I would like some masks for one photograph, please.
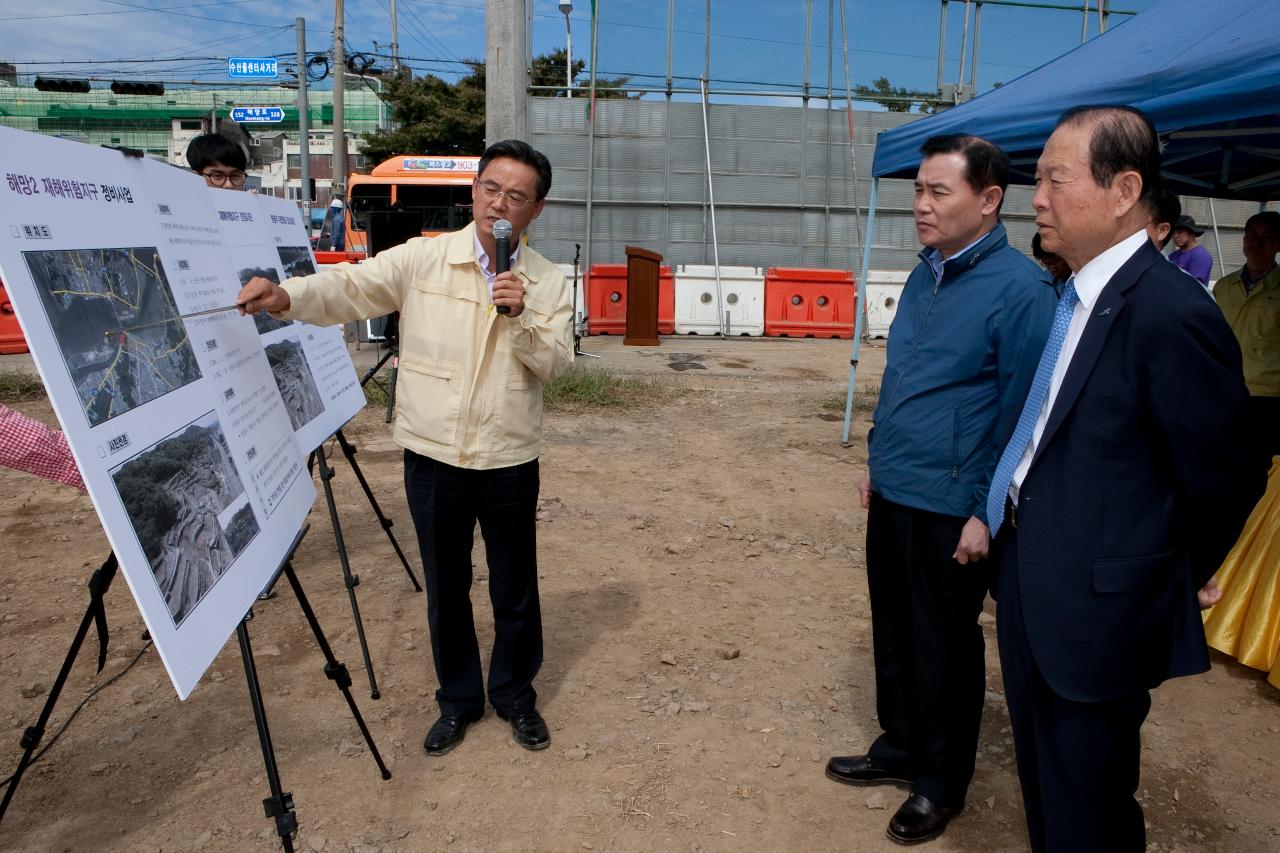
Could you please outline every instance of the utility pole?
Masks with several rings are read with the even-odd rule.
[[[345,185],[347,174],[347,159],[345,130],[344,93],[346,62],[344,40],[344,0],[335,0],[335,15],[333,33],[333,86],[332,197],[342,199],[345,195]]]
[[[300,17],[295,19],[296,39],[296,61],[298,72],[298,87],[297,104],[299,123],[300,193],[305,226],[310,237],[312,197],[310,189],[309,148],[309,114],[307,84],[307,63],[305,37],[305,19]]]
[[[390,0],[391,53],[392,67],[394,73],[398,75],[400,71],[398,32],[397,0]]]
[[[525,66],[526,20],[523,0],[486,0],[486,110],[485,145],[505,139],[527,139],[527,70]]]

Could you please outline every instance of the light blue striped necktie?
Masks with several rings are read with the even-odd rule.
[[[1004,518],[1006,499],[1016,469],[1032,438],[1037,420],[1048,396],[1055,367],[1064,344],[1078,298],[1073,275],[1068,281],[1057,305],[1049,336],[1042,354],[1028,395],[1012,436],[1005,448],[996,468],[988,496],[986,515],[991,536],[995,536]]]

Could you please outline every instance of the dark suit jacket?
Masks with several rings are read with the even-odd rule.
[[[1056,694],[1077,701],[1098,701],[1132,694],[1171,677],[1204,671],[1210,665],[1195,593],[1217,570],[1265,487],[1266,457],[1246,441],[1246,394],[1238,344],[1220,312],[1202,286],[1144,243],[1103,288],[1072,358],[1019,496],[1016,570],[1028,640],[1037,665]]]

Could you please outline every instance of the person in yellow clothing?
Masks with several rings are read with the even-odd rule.
[[[483,716],[486,693],[469,595],[472,578],[471,550],[477,520],[486,546],[495,635],[487,682],[488,701],[511,726],[516,742],[530,750],[549,745],[548,727],[536,708],[532,683],[542,661],[542,629],[537,584],[535,517],[538,490],[543,388],[573,363],[570,292],[560,270],[518,239],[540,213],[552,180],[548,159],[520,140],[505,140],[485,149],[473,185],[473,224],[433,239],[414,238],[359,265],[347,264],[278,285],[264,278],[251,279],[236,298],[243,314],[268,309],[275,317],[325,325],[400,312],[400,371],[394,439],[405,448],[406,491],[421,550],[427,582],[428,616],[440,711],[423,744],[428,755],[444,755],[462,742],[467,726]],[[505,218],[512,225],[510,270],[497,273],[494,223]]]
[[[1221,600],[1204,614],[1206,637],[1211,647],[1237,658],[1241,663],[1268,673],[1270,682],[1280,689],[1280,472],[1280,460],[1275,461],[1269,474],[1267,491],[1251,514],[1237,542],[1214,578]],[[1240,344],[1249,399],[1251,427],[1273,454],[1280,454],[1280,266],[1276,265],[1280,248],[1280,213],[1270,211],[1256,214],[1247,221],[1243,241],[1245,267],[1220,279],[1212,292]]]
[[[1243,357],[1244,376],[1249,392],[1249,418],[1253,429],[1273,455],[1280,454],[1280,268],[1277,264],[1277,256],[1280,252],[1280,212],[1266,211],[1254,215],[1246,223],[1243,241],[1245,264],[1241,269],[1218,280],[1213,291],[1213,295],[1239,342]]]
[[[1221,597],[1215,606],[1203,612],[1206,636],[1210,646],[1235,658],[1245,665],[1264,671],[1273,686],[1280,688],[1280,459],[1275,459],[1269,473],[1267,491],[1252,512],[1239,539],[1215,576]]]

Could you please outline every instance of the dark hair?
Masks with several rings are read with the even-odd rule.
[[[926,158],[941,154],[959,153],[965,160],[965,180],[975,192],[979,193],[991,186],[998,186],[1003,194],[1007,189],[1012,164],[1007,154],[996,144],[981,137],[969,134],[944,134],[928,138],[920,148],[921,154]]]
[[[1037,261],[1042,261],[1048,253],[1043,248],[1041,238],[1038,230],[1033,236],[1031,242],[1031,248],[1033,256]]]
[[[501,158],[509,158],[529,166],[534,169],[537,175],[536,186],[536,200],[540,201],[546,197],[552,184],[552,169],[547,157],[522,141],[514,138],[497,142],[487,147],[478,164],[477,174],[481,175],[493,160]]]
[[[216,163],[238,170],[244,170],[247,165],[246,154],[239,144],[222,134],[211,133],[194,137],[187,147],[186,156],[188,163],[194,171],[199,172]]]
[[[1250,217],[1246,222],[1246,229],[1250,223],[1259,223],[1268,229],[1274,239],[1280,239],[1280,212],[1274,211],[1262,211]]]
[[[1109,188],[1115,176],[1125,171],[1136,171],[1142,180],[1142,189],[1139,201],[1152,209],[1153,200],[1161,187],[1160,171],[1161,157],[1158,133],[1149,118],[1141,110],[1126,105],[1078,106],[1062,114],[1054,129],[1067,125],[1090,126],[1091,134],[1089,150],[1091,175],[1097,185]]]
[[[1151,211],[1151,219],[1156,223],[1166,223],[1171,227],[1168,233],[1160,243],[1160,248],[1164,250],[1172,236],[1174,227],[1181,215],[1181,204],[1177,194],[1162,185],[1155,193],[1150,205]]]

